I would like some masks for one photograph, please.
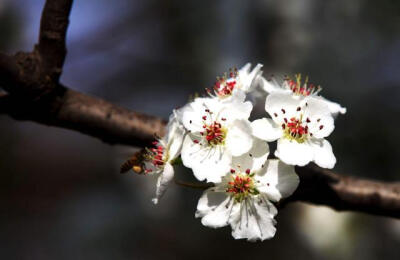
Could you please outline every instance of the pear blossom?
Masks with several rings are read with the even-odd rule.
[[[159,200],[163,195],[167,189],[169,184],[174,176],[174,169],[172,163],[180,154],[184,136],[186,131],[179,121],[180,117],[178,116],[180,111],[174,110],[172,115],[170,117],[165,136],[157,141],[153,142],[154,147],[146,150],[144,166],[144,174],[157,175],[156,196],[152,200],[154,204],[157,204]]]
[[[331,111],[326,103],[319,99],[305,99],[299,96],[286,92],[274,92],[267,97],[265,107],[272,119],[268,118],[259,119],[252,122],[253,135],[268,142],[278,140],[277,147],[275,154],[278,158],[287,164],[294,165],[303,166],[312,161],[321,167],[326,168],[333,168],[336,162],[330,143],[325,139],[334,129],[334,120],[331,114]]]
[[[277,92],[288,92],[298,96],[304,99],[316,99],[324,102],[328,107],[332,115],[336,117],[339,113],[344,114],[346,113],[346,109],[339,104],[328,100],[321,96],[319,94],[322,89],[320,86],[316,86],[312,84],[308,84],[308,78],[302,83],[300,74],[295,75],[295,80],[286,77],[282,84],[279,84],[273,77],[269,80],[265,79],[264,77],[260,77],[261,84],[263,89],[269,94]]]
[[[183,143],[181,156],[183,163],[186,167],[191,168],[196,178],[201,181],[206,180],[210,182],[219,182],[222,176],[229,171],[232,158],[232,156],[239,156],[249,151],[253,144],[253,139],[251,126],[248,120],[253,105],[248,101],[245,102],[245,94],[242,92],[237,92],[229,102],[223,102],[217,98],[197,98],[184,109],[182,115],[182,120],[183,124],[188,131]]]
[[[197,206],[196,217],[201,219],[203,225],[214,228],[218,228],[230,225],[232,229],[232,236],[236,239],[246,239],[249,241],[265,240],[273,237],[276,231],[274,218],[277,213],[277,209],[272,202],[276,202],[283,198],[290,196],[298,186],[299,179],[294,170],[293,166],[287,165],[276,159],[266,160],[267,156],[261,156],[255,160],[254,154],[266,154],[268,146],[265,142],[258,141],[251,151],[233,160],[231,173],[223,177],[222,181],[204,192],[199,201]]]
[[[248,63],[239,70],[235,69],[230,69],[228,74],[223,75],[222,77],[218,77],[212,89],[206,89],[208,93],[212,96],[218,97],[222,100],[228,99],[238,91],[242,91],[245,93],[249,93],[253,91],[259,82],[258,78],[260,77],[262,73],[261,69],[263,65],[257,64],[251,71],[251,63]]]

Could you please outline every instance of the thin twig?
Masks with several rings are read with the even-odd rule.
[[[209,188],[213,186],[212,184],[200,183],[184,182],[186,181],[176,180],[175,178],[174,183],[180,186],[185,187],[191,188],[204,190]]]

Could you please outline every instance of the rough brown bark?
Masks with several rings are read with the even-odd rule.
[[[400,218],[400,183],[396,182],[390,183],[363,179],[344,175],[340,175],[330,170],[324,169],[314,165],[310,165],[306,167],[296,167],[296,171],[300,178],[300,185],[293,195],[283,202],[283,204],[293,201],[299,201],[328,206],[339,211],[347,210],[358,211],[378,215]]]
[[[110,103],[104,100],[83,94],[68,88],[59,83],[66,52],[65,42],[68,23],[68,19],[73,0],[47,0],[42,15],[39,40],[39,44],[29,53],[20,52],[12,56],[0,54],[0,86],[8,93],[0,93],[0,113],[7,114],[18,120],[29,120],[52,126],[56,126],[78,131],[91,136],[96,137],[110,144],[122,144],[138,146],[144,146],[151,142],[155,134],[162,135],[164,131],[165,121],[153,116],[137,113]],[[301,179],[299,187],[290,198],[282,202],[281,206],[292,201],[301,201],[328,206],[338,210],[350,210],[385,216],[400,218],[400,184],[365,180],[353,177],[342,176],[321,168],[312,165],[296,169]]]

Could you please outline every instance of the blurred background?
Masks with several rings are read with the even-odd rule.
[[[347,107],[347,114],[337,119],[335,132],[329,137],[338,161],[335,170],[339,172],[387,181],[400,181],[400,140],[400,2],[392,0],[371,1],[363,0],[283,0],[231,1],[76,0],[72,10],[68,35],[68,54],[61,81],[71,88],[100,97],[125,107],[167,118],[172,109],[183,105],[190,95],[212,85],[216,76],[235,66],[240,67],[247,62],[264,64],[264,75],[292,75],[299,72],[310,76],[311,83],[322,85],[324,96]],[[194,214],[201,191],[172,186],[157,207],[151,204],[155,183],[154,179],[129,173],[125,175],[119,174],[119,166],[136,150],[132,147],[110,146],[98,140],[72,131],[40,125],[30,122],[17,122],[2,114],[0,120],[0,259],[215,259],[252,258],[287,259],[400,259],[400,221],[350,212],[338,213],[327,208],[294,203],[279,212],[276,237],[258,244],[232,240],[229,227],[216,230],[203,227]],[[0,51],[10,53],[21,50],[30,51],[37,40],[41,11],[45,0],[0,0]],[[191,172],[180,169],[177,178],[188,179]],[[254,112],[262,114],[264,105],[262,100]]]

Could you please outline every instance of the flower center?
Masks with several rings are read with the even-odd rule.
[[[229,69],[229,74],[225,73],[222,77],[217,77],[217,81],[215,83],[213,87],[214,95],[219,97],[222,98],[230,96],[234,90],[234,89],[238,87],[238,70],[235,68],[231,69]],[[212,91],[211,89],[206,89],[209,94],[210,96]]]
[[[163,145],[162,145],[157,141],[156,141],[152,144],[156,147],[150,148],[146,148],[146,153],[144,157],[146,161],[150,162],[151,165],[156,168],[160,168],[164,167],[166,160],[167,162],[168,156],[166,152],[165,153],[166,150]],[[153,171],[152,169],[145,169],[145,173],[149,173]]]
[[[208,124],[204,123],[203,128],[206,130],[200,134],[204,135],[209,145],[216,145],[223,144],[226,136],[226,130],[221,124],[216,121],[212,122],[214,123]]]
[[[200,132],[202,139],[204,138],[208,145],[213,146],[218,145],[222,145],[224,144],[227,133],[227,129],[219,122],[217,120],[213,119],[213,112],[208,109],[205,109],[206,115],[202,116],[203,126],[202,126],[204,130]],[[197,144],[198,143],[203,144],[197,139],[196,139],[192,141]],[[221,121],[226,121],[226,118],[221,118]]]
[[[305,122],[302,121],[302,114],[299,119],[293,117],[289,120],[288,121],[285,117],[284,119],[285,123],[282,124],[282,128],[284,132],[284,137],[293,140],[297,141],[299,143],[303,143],[308,138],[309,132],[307,124],[308,120]]]
[[[254,174],[250,174],[250,170],[246,170],[246,174],[242,173],[234,174],[234,170],[232,170],[233,174],[231,176],[231,180],[228,184],[226,191],[226,192],[231,194],[234,197],[235,201],[239,202],[243,201],[246,197],[259,194],[259,192],[256,187],[255,187],[253,178]]]
[[[291,78],[286,78],[285,80],[288,87],[292,92],[298,95],[308,96],[311,95],[315,95],[322,90],[320,86],[315,86],[312,84],[308,84],[308,78],[307,76],[304,82],[301,81],[301,74],[296,74],[295,76],[295,80],[289,79]]]

